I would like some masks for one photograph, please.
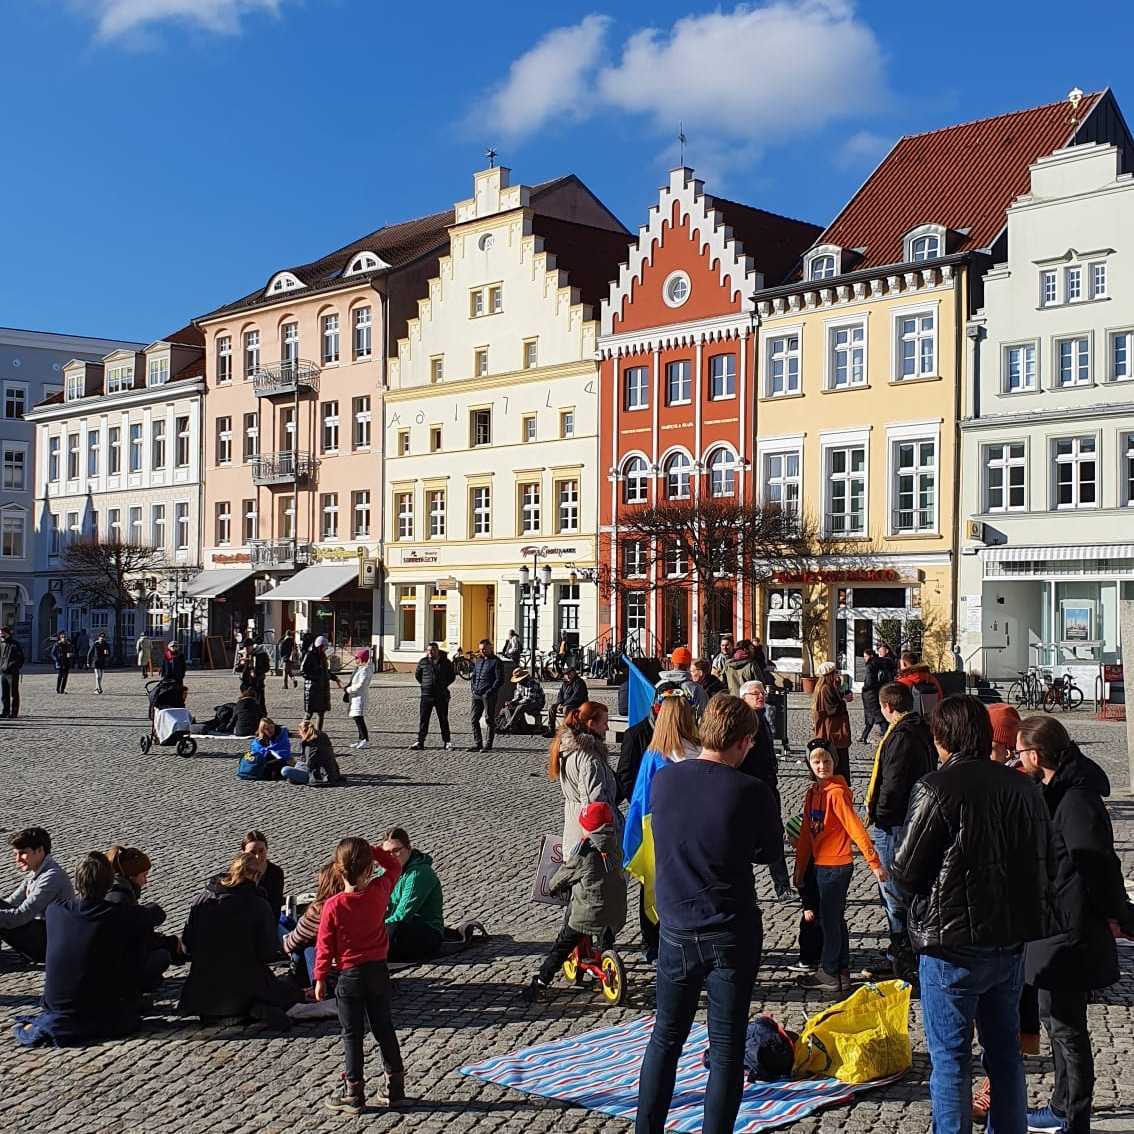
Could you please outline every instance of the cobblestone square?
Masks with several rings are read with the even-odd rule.
[[[560,990],[544,1004],[528,1009],[518,994],[556,930],[556,912],[527,902],[539,834],[557,830],[563,813],[559,789],[546,780],[546,742],[536,738],[502,738],[492,753],[469,753],[468,686],[458,681],[453,698],[454,752],[442,751],[435,728],[424,752],[407,751],[416,731],[417,695],[412,680],[388,674],[374,681],[369,716],[373,748],[355,755],[347,746],[355,731],[339,704],[327,724],[350,784],[318,789],[235,779],[236,745],[205,742],[191,760],[161,746],[142,756],[137,740],[148,726],[138,673],[111,672],[103,696],[95,696],[91,674],[76,671],[65,696],[56,696],[50,673],[26,675],[22,718],[0,728],[7,777],[0,816],[5,831],[38,822],[52,831],[57,858],[69,869],[80,853],[119,842],[144,848],[155,862],[146,896],[166,908],[168,930],[177,933],[204,879],[228,861],[247,827],[265,829],[291,892],[312,890],[314,874],[344,834],[373,836],[397,822],[433,857],[443,882],[448,925],[473,916],[487,925],[492,940],[447,961],[406,969],[396,975],[395,1019],[407,1064],[408,1090],[421,1104],[397,1114],[374,1113],[343,1121],[321,1105],[341,1068],[337,1021],[299,1024],[283,1035],[259,1026],[242,1029],[203,1028],[172,1015],[184,970],[174,968],[158,999],[162,1018],[131,1040],[68,1050],[21,1049],[9,1036],[14,1017],[35,1007],[43,972],[0,968],[0,1072],[6,1085],[3,1130],[70,1132],[292,1132],[363,1128],[376,1131],[625,1131],[628,1124],[476,1082],[455,1073],[465,1063],[633,1017],[651,1010],[651,971],[639,957],[634,916],[619,941],[629,967],[630,995],[624,1008],[607,1009],[593,993]],[[1094,1001],[1090,1013],[1099,1077],[1096,1095],[1097,1130],[1134,1131],[1134,1094],[1127,1075],[1134,1053],[1134,950],[1123,949],[1123,980]],[[928,1064],[914,1002],[914,1066],[900,1083],[796,1124],[794,1131],[923,1132],[929,1128]],[[798,904],[773,900],[767,871],[757,868],[765,930],[765,954],[752,1005],[796,1027],[824,1002],[797,989],[786,967],[794,961]],[[1067,720],[1074,736],[1111,774],[1116,839],[1128,878],[1134,865],[1134,808],[1128,790],[1123,725],[1097,723],[1082,711]],[[848,910],[854,968],[878,958],[885,924],[872,879],[859,860]],[[201,720],[234,693],[230,675],[190,674],[190,707]],[[272,678],[267,699],[271,716],[293,728],[300,716],[301,695]],[[780,761],[785,815],[800,804],[806,771],[794,757]],[[1045,1040],[1043,1058],[1027,1060],[1030,1100],[1046,1103],[1052,1070]],[[809,727],[801,697],[790,708],[790,729],[797,757]],[[868,772],[868,749],[857,744],[851,753],[859,797]],[[16,870],[6,857],[0,875],[5,893],[17,884]],[[379,1062],[368,1041],[368,1073]],[[862,725],[856,702],[851,724]]]

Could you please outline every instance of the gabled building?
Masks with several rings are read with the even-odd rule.
[[[602,631],[646,653],[668,653],[674,646],[712,641],[723,632],[750,634],[752,602],[739,582],[719,588],[711,627],[701,627],[701,596],[678,557],[620,534],[619,520],[627,511],[674,501],[753,498],[752,464],[756,414],[756,379],[751,294],[786,278],[821,230],[817,226],[706,194],[690,168],[674,168],[603,304],[600,340],[600,544],[607,570],[626,585],[612,590],[602,609]]]
[[[597,311],[631,239],[616,217],[573,175],[532,187],[511,183],[509,169],[493,166],[474,175],[472,197],[456,205],[449,252],[441,259],[391,360],[382,410],[387,585],[383,616],[385,655],[402,668],[412,667],[430,640],[448,650],[473,647],[484,636],[497,643],[514,627],[529,647],[589,646],[595,638],[595,587],[582,581],[581,572],[594,569],[597,519]],[[525,566],[540,583],[537,594],[520,584]]]
[[[1031,163],[1057,148],[1093,141],[1126,129],[1108,92],[1074,99],[901,139],[805,255],[800,279],[755,293],[760,341],[756,455],[757,490],[760,498],[807,510],[844,551],[799,576],[779,579],[760,596],[758,615],[772,662],[782,670],[800,670],[808,645],[858,680],[861,676],[863,648],[881,641],[922,650],[931,664],[952,667],[956,627],[958,435],[968,365],[965,327],[981,301],[981,276],[990,263],[1006,258],[1006,209],[1027,187]],[[803,642],[807,612],[822,625],[817,641]]]

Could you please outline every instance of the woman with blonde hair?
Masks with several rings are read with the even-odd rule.
[[[693,708],[688,698],[676,691],[662,696],[649,749],[657,752],[668,761],[678,761],[697,757],[701,749]]]
[[[565,859],[586,834],[578,822],[579,812],[589,803],[599,801],[608,803],[614,813],[617,835],[621,839],[622,817],[617,807],[619,800],[618,782],[610,761],[605,739],[608,722],[608,709],[599,702],[587,701],[577,708],[567,711],[562,725],[550,744],[548,773],[549,779],[559,780],[564,800],[563,850]]]
[[[835,756],[835,774],[842,777],[849,786],[851,780],[849,754],[851,739],[850,721],[842,686],[842,679],[834,662],[828,661],[818,666],[816,673],[818,678],[811,702],[811,712],[814,736],[825,741],[828,748]]]

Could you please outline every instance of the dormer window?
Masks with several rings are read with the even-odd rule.
[[[79,399],[85,396],[85,370],[81,370],[67,374],[66,378],[65,401],[71,401]]]
[[[939,225],[923,225],[907,234],[904,243],[904,255],[906,262],[923,262],[936,259],[945,255],[945,229]]]
[[[292,272],[281,272],[271,281],[267,290],[268,294],[276,294],[305,286]]]
[[[813,249],[805,256],[805,278],[809,281],[817,281],[835,277],[841,270],[842,251],[839,247],[831,245],[823,245]]]
[[[382,266],[378,256],[371,252],[363,252],[353,257],[343,275],[349,275],[376,270]]]

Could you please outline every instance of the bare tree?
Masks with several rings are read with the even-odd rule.
[[[139,578],[164,566],[163,551],[145,545],[112,541],[81,540],[68,544],[62,552],[61,561],[69,576],[69,592],[73,601],[93,609],[109,609],[114,611],[114,657],[117,664],[123,664],[124,646],[122,631],[122,611],[137,606],[132,591]]]

